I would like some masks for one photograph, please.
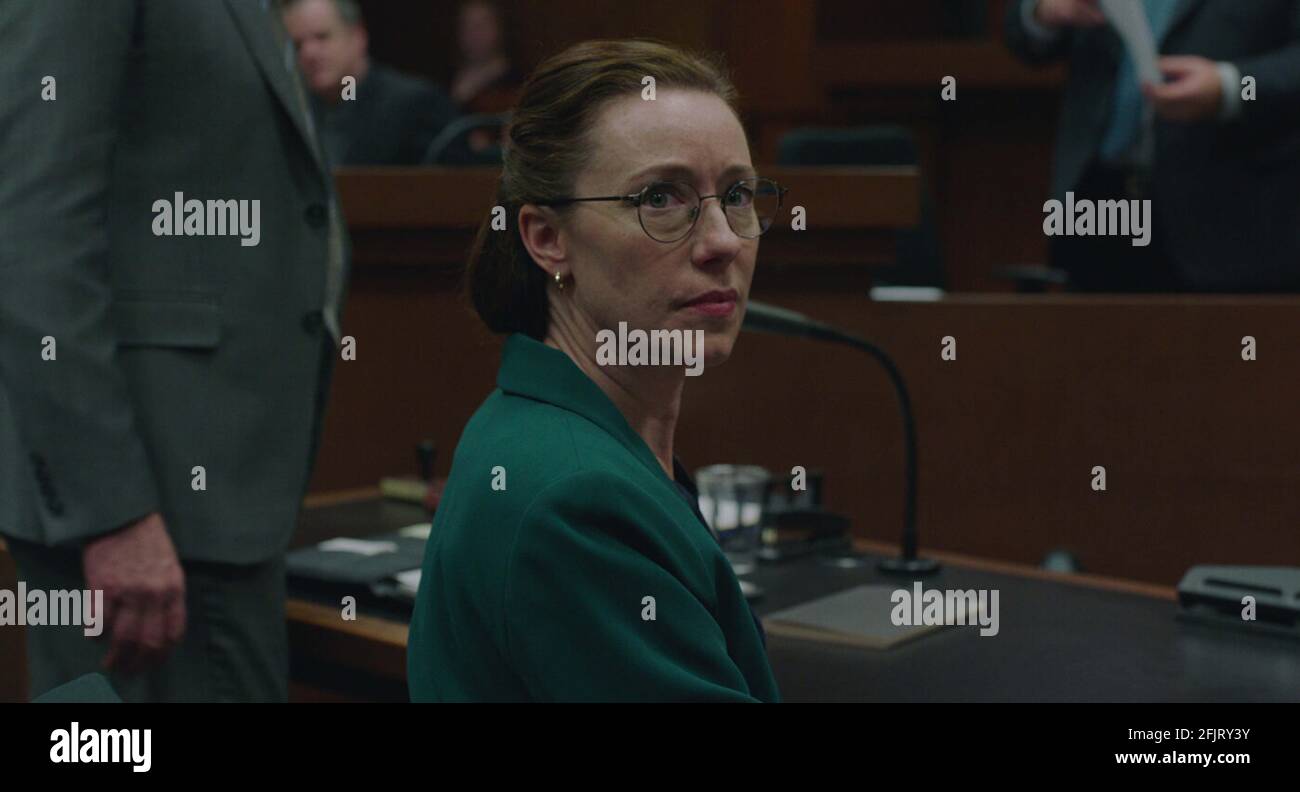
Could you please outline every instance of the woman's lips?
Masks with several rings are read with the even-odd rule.
[[[709,316],[714,316],[718,317],[730,315],[735,309],[736,302],[732,301],[721,301],[717,302],[705,302],[692,304],[687,307],[690,309]]]
[[[684,307],[691,310],[709,316],[720,317],[729,315],[735,311],[738,298],[738,293],[734,290],[709,292],[688,302]]]

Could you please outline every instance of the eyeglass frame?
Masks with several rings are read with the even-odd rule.
[[[566,197],[543,202],[539,201],[529,202],[539,206],[562,206],[580,202],[613,201],[620,201],[629,203],[637,208],[638,223],[649,238],[662,244],[671,244],[682,240],[691,235],[702,213],[703,202],[710,198],[722,198],[729,194],[739,185],[748,181],[765,181],[775,186],[777,190],[778,203],[776,208],[778,212],[784,205],[784,197],[790,189],[769,178],[758,176],[740,178],[728,187],[725,193],[706,196],[701,196],[696,188],[688,182],[668,180],[657,180],[645,186],[637,193],[625,195],[586,197]],[[688,187],[698,198],[697,208],[701,209],[692,219],[690,226],[680,237],[672,240],[661,240],[656,238],[645,228],[645,224],[640,212],[641,204],[650,188],[665,184],[679,184]],[[752,237],[738,236],[743,239],[758,239],[769,230],[770,226]],[[728,227],[735,233],[724,205],[723,211]]]

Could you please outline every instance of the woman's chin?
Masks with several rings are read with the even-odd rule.
[[[706,369],[715,367],[726,362],[731,355],[736,339],[734,331],[726,333],[706,333],[703,354],[703,364]]]

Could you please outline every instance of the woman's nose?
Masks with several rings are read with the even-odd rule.
[[[709,253],[708,258],[738,254],[742,242],[741,238],[735,234],[728,221],[725,211],[719,201],[705,200],[700,208],[702,215],[698,218],[696,230],[697,242],[706,248]]]

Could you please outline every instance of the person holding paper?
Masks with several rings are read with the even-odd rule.
[[[1102,200],[1151,200],[1154,229],[1150,245],[1136,246],[1125,236],[1052,236],[1052,263],[1068,271],[1074,288],[1085,291],[1300,291],[1300,131],[1300,4],[1291,0],[1261,0],[1245,3],[1228,0],[1018,0],[1009,5],[1006,28],[1007,45],[1022,59],[1034,64],[1065,60],[1069,65],[1054,161],[1051,197]],[[1142,77],[1149,45],[1159,74]]]

